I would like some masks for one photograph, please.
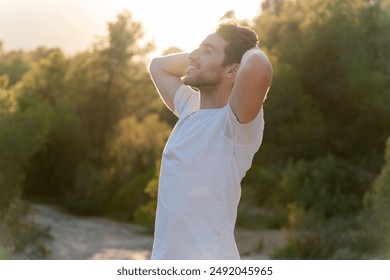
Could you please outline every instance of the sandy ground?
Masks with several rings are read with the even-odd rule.
[[[85,217],[75,216],[67,213],[56,207],[44,205],[36,204],[32,207],[35,209],[35,219],[38,224],[50,227],[50,232],[53,237],[47,244],[50,248],[51,252],[47,259],[64,260],[140,260],[149,259],[153,241],[153,236],[148,230],[140,226],[127,223],[122,223],[105,218]],[[285,242],[283,235],[280,231],[266,230],[258,230],[236,229],[236,237],[238,248],[243,259],[269,259],[272,252],[284,244]]]
[[[53,239],[47,243],[51,250],[51,254],[47,257],[50,259],[65,260],[87,260],[94,259],[117,260],[127,259],[140,260],[149,258],[153,241],[153,237],[142,227],[126,223],[119,222],[104,218],[86,217],[75,216],[67,213],[58,208],[51,206],[34,204],[36,223],[50,227],[50,232],[53,237]]]

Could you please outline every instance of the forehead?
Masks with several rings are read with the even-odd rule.
[[[213,48],[217,51],[224,51],[225,48],[228,43],[218,34],[216,33],[212,33],[205,38],[200,45],[201,46],[209,46]]]

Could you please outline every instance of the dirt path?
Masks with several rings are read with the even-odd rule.
[[[44,225],[50,227],[50,232],[53,238],[48,244],[52,252],[48,257],[49,259],[70,260],[83,260],[94,259],[117,260],[121,259],[140,260],[149,258],[153,240],[153,236],[142,227],[135,225],[113,221],[105,218],[97,218],[73,216],[60,210],[59,208],[45,205],[34,205],[35,213],[35,219],[38,224]]]
[[[153,235],[143,227],[127,223],[123,223],[104,218],[97,218],[73,216],[56,207],[44,205],[36,204],[32,207],[35,209],[35,219],[38,224],[50,227],[50,232],[53,237],[53,239],[47,243],[51,250],[48,259],[66,260],[86,260],[93,259],[116,260],[138,260],[149,259],[153,241]],[[285,243],[284,238],[281,232],[269,230],[258,230],[236,229],[236,236],[238,247],[243,259],[268,259],[271,252]]]

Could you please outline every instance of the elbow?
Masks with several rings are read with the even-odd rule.
[[[243,67],[245,67],[253,70],[255,69],[267,72],[267,74],[272,76],[272,66],[270,61],[266,54],[262,51],[258,49],[251,49],[244,54],[242,61]]]
[[[149,65],[149,73],[152,75],[157,71],[159,62],[158,63],[159,58],[158,57],[154,57],[156,58],[153,58]]]

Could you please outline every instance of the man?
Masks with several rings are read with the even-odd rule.
[[[257,46],[258,37],[253,30],[233,24],[221,24],[215,32],[206,37],[199,47],[190,53],[179,53],[152,59],[150,67],[151,77],[161,97],[170,110],[177,115],[179,119],[168,140],[163,153],[160,176],[154,240],[152,259],[240,259],[234,237],[234,230],[240,196],[240,183],[246,172],[250,168],[253,157],[261,144],[264,124],[262,105],[272,81],[272,67],[267,57]]]

